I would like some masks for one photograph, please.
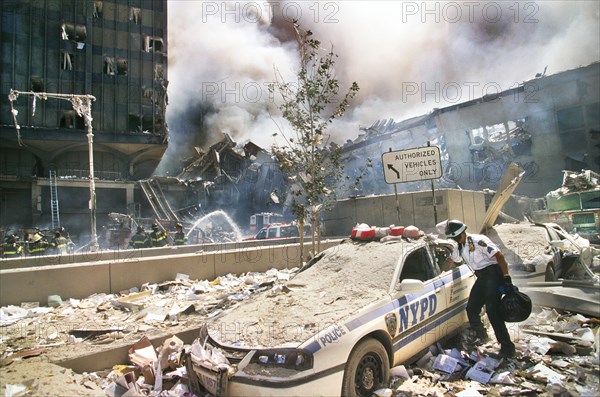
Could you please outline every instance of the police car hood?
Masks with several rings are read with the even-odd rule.
[[[212,320],[208,325],[209,333],[212,339],[221,344],[248,347],[296,346],[310,338],[331,324],[338,324],[356,314],[365,307],[390,298],[388,292],[396,265],[398,260],[411,244],[405,241],[381,242],[361,242],[345,241],[339,245],[324,251],[321,258],[311,266],[298,273],[283,287],[255,294],[245,301],[239,303]]]

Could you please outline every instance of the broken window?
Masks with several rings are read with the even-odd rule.
[[[99,19],[100,19],[104,16],[102,15],[103,9],[103,2],[101,1],[96,0],[95,2],[94,0],[94,6],[93,17]]]
[[[134,23],[136,24],[140,24],[141,22],[141,9],[136,7],[130,7],[129,17],[129,21]]]
[[[564,109],[557,111],[556,115],[557,117],[558,127],[561,132],[574,129],[581,128],[584,126],[583,108],[580,106]]]
[[[129,117],[129,131],[134,132],[142,132],[141,120],[141,116],[137,114],[130,114]]]
[[[87,36],[87,30],[85,25],[69,23],[62,23],[62,32],[61,34],[62,40],[68,40],[73,41],[79,43],[84,43]],[[80,46],[77,47],[80,48]]]
[[[44,90],[44,83],[42,78],[38,76],[32,76],[30,82],[31,80],[31,90],[35,92],[43,92]]]
[[[144,103],[148,105],[152,105],[157,103],[157,95],[154,89],[150,88],[144,88],[143,93]]]
[[[76,110],[63,110],[60,120],[60,128],[81,129],[85,129],[85,123],[83,117],[79,116],[75,111]]]
[[[115,62],[115,58],[113,57],[104,57],[104,65],[103,70],[104,74],[111,75],[115,75],[116,71]]]
[[[525,118],[516,120],[509,120],[505,122],[488,126],[482,126],[467,132],[471,143],[469,149],[475,162],[479,162],[492,161],[505,158],[509,158],[513,155],[521,155],[530,154],[531,150],[531,134],[527,131],[528,119],[526,116]]]
[[[154,80],[163,80],[164,78],[164,72],[163,65],[161,64],[155,64],[154,67]]]
[[[158,37],[146,36],[144,38],[144,51],[147,52],[162,52],[163,50],[163,42],[162,38]]]
[[[117,58],[116,63],[116,70],[118,75],[127,75],[128,69],[128,63],[127,59],[123,58]]]
[[[72,70],[73,68],[73,54],[71,53],[66,52],[62,52],[61,68],[64,70]]]

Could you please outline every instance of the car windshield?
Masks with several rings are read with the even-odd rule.
[[[496,225],[488,231],[487,236],[496,244],[497,244],[510,264],[521,264],[529,262],[535,258],[547,254],[546,249],[549,244],[549,237],[545,227],[526,223],[518,224],[510,224],[506,223],[504,224]]]

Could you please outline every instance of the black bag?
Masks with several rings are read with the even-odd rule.
[[[532,303],[529,296],[519,291],[512,291],[503,296],[500,303],[500,313],[505,322],[520,322],[525,320],[530,316],[532,309]]]

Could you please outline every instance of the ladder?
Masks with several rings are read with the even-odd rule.
[[[49,175],[50,179],[49,186],[50,184],[51,206],[52,228],[54,230],[60,227],[59,207],[58,200],[57,184],[56,171],[49,170]]]

